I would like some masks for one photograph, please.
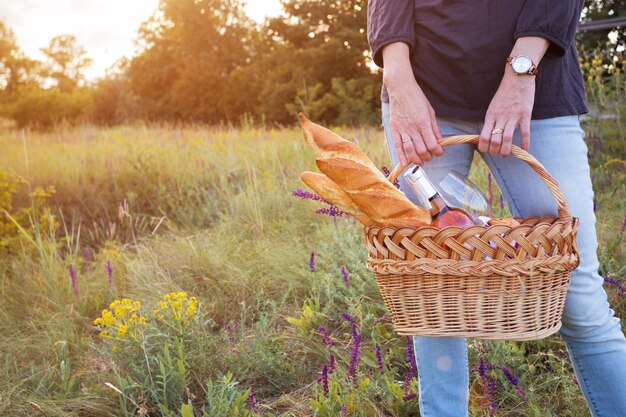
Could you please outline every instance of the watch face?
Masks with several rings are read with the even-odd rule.
[[[532,62],[529,57],[521,55],[514,58],[511,63],[513,68],[515,72],[520,73],[525,73],[529,71],[532,65]]]

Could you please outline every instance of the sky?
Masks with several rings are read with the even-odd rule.
[[[46,46],[53,37],[64,34],[74,34],[79,42],[87,51],[88,55],[94,62],[86,72],[87,79],[93,80],[104,75],[106,70],[123,56],[133,56],[135,51],[134,40],[137,36],[137,30],[142,22],[158,7],[158,0],[0,0],[0,18],[13,30],[20,48],[27,56],[37,59],[44,59],[39,49]],[[249,17],[261,22],[265,17],[278,15],[281,11],[279,0],[248,0],[245,9]]]

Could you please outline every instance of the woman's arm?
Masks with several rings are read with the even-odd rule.
[[[426,161],[431,160],[433,155],[442,155],[443,150],[436,140],[442,137],[436,124],[434,112],[416,81],[410,64],[410,50],[414,44],[414,0],[368,0],[368,39],[375,63],[384,69],[383,80],[389,94],[390,106],[390,125],[393,136],[393,140],[400,162],[404,165],[408,160],[421,166]]]
[[[526,0],[519,17],[514,35],[515,44],[510,56],[528,55],[537,67],[545,54],[561,58],[572,46],[584,0]],[[479,151],[509,156],[513,132],[519,126],[522,138],[521,145],[523,149],[528,150],[530,145],[530,121],[534,103],[535,87],[535,75],[516,75],[507,63],[503,79],[488,109],[479,144]],[[492,128],[503,128],[505,133],[499,135],[491,135]]]
[[[390,105],[390,127],[392,132],[394,145],[401,163],[405,164],[409,161],[421,166],[435,156],[441,156],[444,152],[438,141],[442,136],[437,125],[434,111],[418,84],[413,73],[410,61],[408,44],[402,42],[397,42],[385,46],[382,51],[384,63],[383,81],[388,90]]]
[[[494,155],[500,154],[505,157],[510,154],[513,133],[516,128],[520,128],[522,149],[529,151],[530,141],[530,122],[535,96],[535,75],[526,74],[518,76],[507,62],[506,67],[502,81],[488,108],[483,129],[481,133],[478,148],[482,152],[488,152]],[[549,41],[541,37],[519,37],[515,43],[510,56],[523,55],[529,56],[535,65],[539,65],[549,46]],[[494,128],[504,129],[503,134],[491,134]]]

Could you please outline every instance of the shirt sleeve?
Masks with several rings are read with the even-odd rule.
[[[516,41],[519,37],[530,36],[538,36],[551,41],[546,54],[559,57],[563,56],[572,44],[574,39],[583,6],[584,0],[526,0],[521,12],[514,35]]]
[[[384,66],[382,52],[383,47],[391,43],[401,41],[407,43],[411,49],[415,45],[414,32],[414,0],[369,0],[368,4],[367,35],[374,63],[380,67]]]

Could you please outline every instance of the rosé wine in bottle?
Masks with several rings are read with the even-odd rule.
[[[465,228],[474,226],[474,220],[464,211],[457,208],[449,207],[444,201],[440,194],[427,177],[424,171],[421,167],[418,166],[404,174],[407,182],[411,187],[424,206],[428,208],[432,217],[431,226],[438,228],[443,228],[451,226]]]

